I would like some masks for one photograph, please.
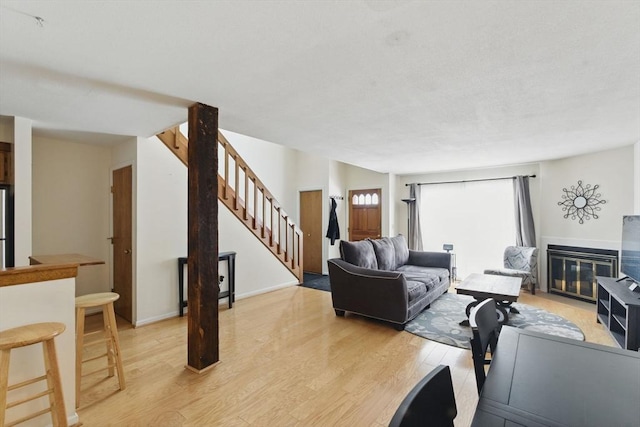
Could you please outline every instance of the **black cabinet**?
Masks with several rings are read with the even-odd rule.
[[[638,350],[640,346],[640,294],[635,293],[628,289],[629,285],[625,282],[617,282],[616,279],[607,277],[597,277],[597,321],[605,326],[618,345],[622,348],[632,350]]]
[[[228,265],[229,287],[228,291],[219,292],[218,297],[220,299],[228,297],[229,308],[232,308],[233,302],[235,302],[235,262],[236,252],[230,251],[219,252],[218,257],[218,261],[227,261]],[[188,306],[187,302],[184,295],[184,268],[187,263],[188,259],[187,257],[180,257],[178,260],[178,283],[179,305],[179,316],[182,317],[184,313],[184,308]]]

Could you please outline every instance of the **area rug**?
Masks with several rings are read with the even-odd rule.
[[[469,296],[446,293],[433,302],[430,308],[425,310],[406,325],[405,331],[422,337],[449,345],[468,349],[470,348],[471,328],[458,325],[461,321],[466,319],[465,308],[474,299]],[[514,303],[513,306],[519,310],[521,314],[511,314],[507,325],[515,327],[584,341],[584,335],[578,326],[560,316],[551,313],[545,310],[524,304]]]
[[[329,277],[328,275],[315,274],[311,273],[303,273],[303,282],[300,286],[329,292],[331,291]]]

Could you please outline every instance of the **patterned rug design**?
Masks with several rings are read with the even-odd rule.
[[[469,296],[446,293],[433,302],[430,308],[423,311],[413,320],[406,325],[405,331],[432,340],[453,346],[469,349],[471,345],[469,341],[472,335],[470,327],[459,326],[459,322],[466,319],[465,308],[473,298]],[[507,325],[511,326],[569,338],[584,341],[584,335],[578,326],[568,320],[544,310],[526,304],[514,303],[513,306],[519,310],[521,314],[511,314]]]

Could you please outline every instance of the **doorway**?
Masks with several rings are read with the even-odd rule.
[[[113,291],[121,296],[114,304],[116,314],[130,322],[133,320],[132,287],[132,169],[131,165],[113,171],[112,199],[113,237],[111,238],[113,254]]]
[[[2,268],[14,267],[14,222],[13,197],[11,185],[0,184],[0,260]]]
[[[323,252],[322,248],[323,244],[322,229],[322,190],[315,190],[311,191],[300,191],[300,227],[303,233],[303,267],[305,272],[322,274],[322,256]]]
[[[349,190],[349,240],[354,241],[363,240],[367,238],[381,238],[381,189],[367,189],[363,190]]]

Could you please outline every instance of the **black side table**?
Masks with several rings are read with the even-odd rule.
[[[219,299],[228,297],[229,305],[231,309],[235,300],[235,260],[236,252],[230,251],[226,252],[220,252],[218,255],[218,261],[227,261],[228,268],[229,290],[227,291],[219,292]],[[188,257],[178,257],[178,274],[179,310],[179,316],[183,318],[184,312],[184,307],[187,307],[188,302],[184,300],[184,267],[187,263]]]

